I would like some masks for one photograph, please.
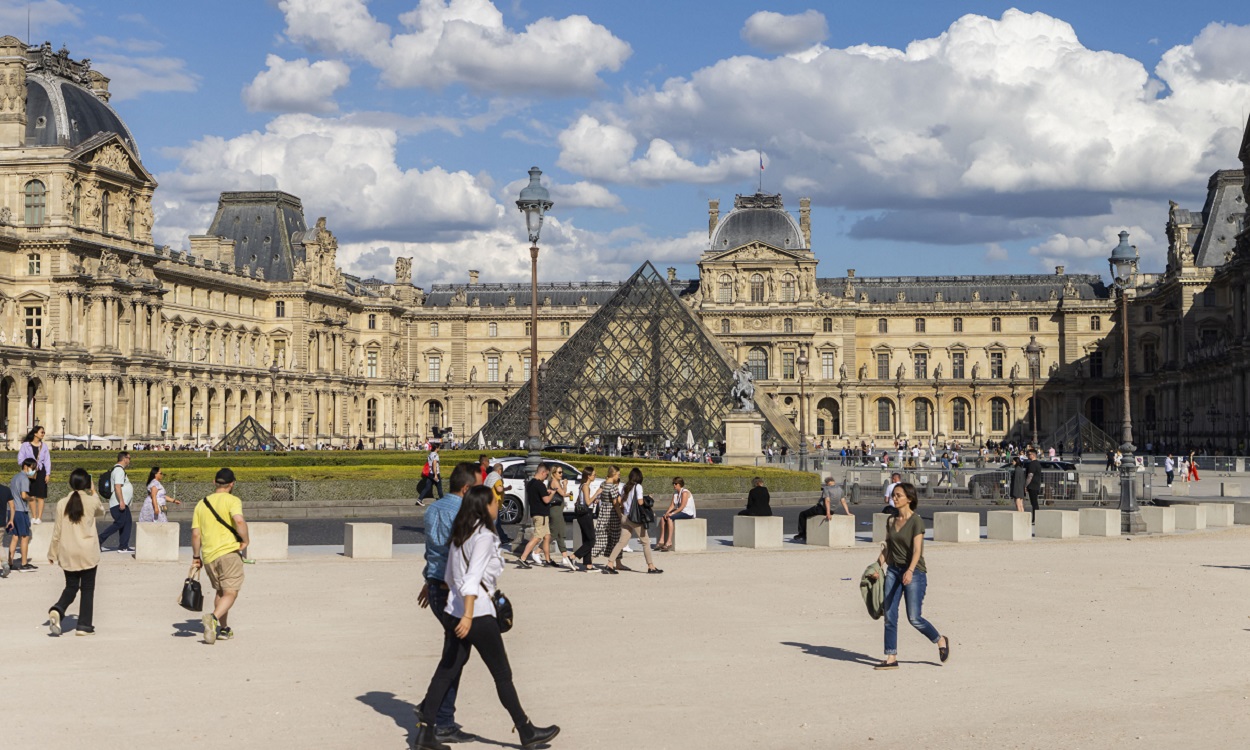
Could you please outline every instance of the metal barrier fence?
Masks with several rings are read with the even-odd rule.
[[[957,501],[988,501],[1006,503],[1011,501],[1011,472],[1007,470],[946,469],[898,470],[903,481],[914,484],[923,498],[953,504]],[[1062,502],[1089,503],[1096,505],[1118,505],[1120,492],[1120,475],[1115,473],[1046,470],[1042,472],[1042,489],[1038,499],[1044,503]],[[884,501],[884,493],[894,469],[847,469],[844,480],[850,502],[871,504]],[[1139,503],[1153,503],[1153,472],[1143,470],[1135,473],[1136,490]]]

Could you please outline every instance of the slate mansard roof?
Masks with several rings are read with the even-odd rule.
[[[904,293],[903,303],[925,303],[934,302],[939,291],[944,302],[972,302],[976,291],[981,302],[996,303],[1013,301],[1012,292],[1020,302],[1041,302],[1063,299],[1069,283],[1075,289],[1081,300],[1108,299],[1111,295],[1110,290],[1099,276],[1092,274],[1076,274],[1060,275],[1039,274],[1031,275],[857,277],[849,278],[857,301],[866,293],[869,304],[899,302],[898,293]],[[848,278],[817,278],[817,291],[839,297],[843,295]]]
[[[1241,230],[1246,209],[1243,185],[1245,174],[1243,170],[1218,170],[1209,179],[1207,199],[1200,215],[1187,211],[1193,224],[1193,231],[1197,233],[1193,246],[1193,251],[1196,265],[1202,267],[1222,266],[1235,244],[1235,239]]]
[[[26,139],[28,144],[42,146],[76,146],[100,133],[117,133],[137,156],[139,151],[128,128],[113,109],[89,90],[64,78],[40,71],[27,74],[27,124]]]
[[[784,250],[806,250],[806,244],[800,227],[789,213],[784,210],[780,195],[756,194],[747,196],[736,196],[733,209],[717,224],[710,241],[710,251],[714,253],[744,246],[754,242],[760,242]]]
[[[304,260],[302,246],[297,250],[295,246],[302,238],[307,228],[300,198],[281,191],[257,191],[253,192],[222,192],[217,211],[207,233],[235,241],[235,266],[249,265],[263,270],[265,279],[275,281],[288,281],[292,279],[295,260]]]
[[[531,290],[529,283],[440,284],[432,285],[423,305],[428,308],[444,308],[459,304],[487,306],[507,308],[511,297],[514,307],[529,309]],[[538,293],[540,306],[548,297],[553,306],[576,306],[583,303],[592,307],[601,306],[611,298],[624,282],[608,281],[579,281],[575,282],[547,282],[538,284]]]

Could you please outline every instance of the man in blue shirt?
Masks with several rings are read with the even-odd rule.
[[[417,602],[423,608],[429,607],[445,630],[449,630],[457,626],[458,620],[445,612],[449,592],[445,576],[453,522],[459,512],[465,492],[480,483],[481,477],[477,465],[469,462],[462,462],[456,466],[450,478],[449,492],[426,509],[424,516],[425,551],[426,564],[423,574],[425,581]],[[456,693],[458,688],[458,677],[449,690],[435,718],[435,735],[438,740],[445,743],[466,742],[475,740],[476,736],[462,731],[454,722]],[[418,723],[426,723],[418,707]]]

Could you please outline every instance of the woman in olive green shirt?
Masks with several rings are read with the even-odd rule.
[[[899,513],[887,522],[887,540],[877,562],[886,570],[884,586],[885,632],[884,641],[886,658],[875,669],[897,669],[898,610],[901,599],[905,599],[908,622],[930,640],[939,646],[939,657],[942,664],[948,660],[950,651],[949,639],[940,635],[937,629],[922,616],[922,607],[927,585],[927,574],[923,554],[925,528],[923,520],[915,511],[918,504],[918,497],[915,486],[909,483],[899,483],[893,490],[892,500]]]

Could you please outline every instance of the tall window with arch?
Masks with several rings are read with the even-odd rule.
[[[1006,400],[996,397],[990,401],[991,421],[991,431],[995,433],[1004,433],[1007,428],[1007,424],[1009,417],[1009,406]]]
[[[822,332],[827,333],[831,333],[833,330],[833,323],[832,318],[827,317],[822,319]]]
[[[879,318],[877,322],[877,332],[882,334],[888,333],[888,320],[885,318]]]
[[[720,320],[720,333],[724,335],[728,335],[731,331],[731,327],[730,320],[726,318]]]
[[[751,349],[748,355],[748,368],[754,380],[759,381],[768,379],[768,354],[762,347],[756,347]]]
[[[1029,332],[1039,332],[1039,318],[1035,316],[1030,316],[1028,319],[1028,328]]]
[[[995,316],[991,318],[991,332],[1002,332],[1002,322],[1000,317]]]
[[[375,330],[377,327],[377,317],[375,313],[369,313],[367,316],[367,330]],[[437,335],[435,332],[433,335]],[[438,324],[434,324],[435,326]]]
[[[438,338],[440,334],[439,323],[433,321],[430,325],[430,336],[433,338]]]
[[[106,190],[101,193],[100,211],[101,223],[101,233],[109,233],[110,229],[109,223],[110,203],[110,192]]]
[[[366,431],[372,433],[377,431],[377,416],[378,408],[377,399],[371,398],[366,401]]]
[[[488,421],[494,418],[501,408],[501,405],[499,401],[492,399],[486,402],[486,418]]]
[[[495,322],[490,322],[488,326],[488,333],[489,337],[493,338],[498,336],[498,324]]]
[[[792,318],[787,317],[783,319],[783,333],[794,333],[794,322]]]
[[[957,397],[951,401],[952,409],[952,431],[955,433],[967,433],[970,414],[970,405],[965,399]]]
[[[752,302],[763,302],[765,298],[764,285],[764,278],[762,274],[755,273],[750,276],[750,296]]]
[[[787,273],[782,276],[781,287],[781,301],[786,302],[796,302],[795,278],[792,274]]]
[[[893,405],[891,401],[882,397],[877,402],[877,431],[880,433],[893,433]]]
[[[931,411],[931,404],[927,399],[919,398],[914,401],[914,418],[913,427],[916,432],[930,432],[929,420]]]
[[[46,189],[43,182],[38,179],[27,182],[24,189],[25,225],[29,227],[42,226],[45,220],[46,204]]]
[[[733,302],[733,283],[730,274],[720,274],[718,281],[716,295],[716,302],[728,304]]]
[[[431,431],[437,430],[441,430],[443,419],[443,411],[442,404],[437,401],[429,401],[427,408],[428,423]]]

